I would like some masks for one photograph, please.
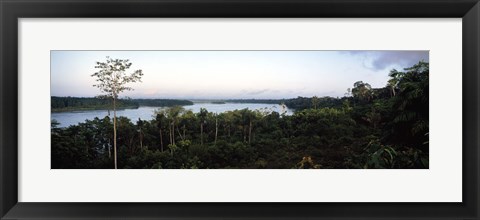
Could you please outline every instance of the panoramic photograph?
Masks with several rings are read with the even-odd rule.
[[[51,77],[51,169],[429,169],[429,51],[384,50],[294,51],[70,51],[53,50],[50,55]]]

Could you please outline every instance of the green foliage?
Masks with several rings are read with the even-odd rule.
[[[79,97],[61,97],[51,96],[51,106],[52,112],[70,111],[83,110],[94,110],[113,109],[112,104],[112,100],[104,97],[89,98]],[[116,101],[116,108],[119,109],[133,108],[137,108],[141,106],[164,107],[180,106],[193,105],[193,102],[187,100],[165,99],[127,99],[120,99]]]
[[[286,100],[284,99],[280,99],[282,100],[276,99],[227,99],[229,100],[225,100],[225,102],[234,103],[254,103],[271,104],[280,104]]]
[[[312,98],[304,97],[298,97],[294,99],[291,99],[283,100],[283,103],[289,108],[297,110],[302,110],[312,108],[336,108],[342,106],[344,99],[335,98],[331,97],[310,97]]]
[[[133,102],[138,103],[139,106],[143,106],[162,107],[183,106],[193,105],[193,102],[188,100],[167,99],[166,99],[132,99]]]
[[[391,146],[386,146],[379,143],[378,140],[372,140],[367,146],[364,150],[365,150],[366,161],[365,168],[394,168],[395,166],[396,161],[397,153]]]
[[[83,110],[95,110],[108,109],[112,109],[112,102],[110,99],[98,98],[89,98],[67,97],[61,97],[51,96],[51,108],[52,112],[68,111]],[[138,103],[130,99],[120,99],[116,104],[118,109],[135,108],[139,107]]]
[[[397,147],[388,145],[384,145],[380,143],[378,139],[374,139],[368,144],[363,153],[359,156],[360,161],[364,164],[363,168],[374,168],[378,169],[391,168],[400,168],[404,169],[419,168],[429,168],[428,160],[429,161],[428,155],[420,150],[414,148],[402,147]]]
[[[131,67],[132,63],[127,59],[113,59],[107,56],[106,62],[96,62],[95,68],[99,70],[90,76],[94,77],[97,83],[92,86],[99,88],[99,89],[104,95],[102,96],[109,98],[117,99],[119,94],[125,91],[129,91],[133,89],[127,85],[128,83],[141,82],[141,78],[143,74],[142,70],[136,70],[131,73],[125,73]]]
[[[391,79],[384,88],[372,88],[366,83],[360,81],[354,84],[352,95],[340,98],[319,97],[278,100],[296,108],[294,115],[287,115],[274,112],[242,109],[215,114],[204,109],[197,113],[186,110],[180,106],[174,106],[154,112],[152,119],[133,122],[124,117],[117,118],[118,138],[117,142],[119,154],[118,168],[141,169],[214,169],[220,168],[243,169],[289,169],[293,168],[342,169],[347,168],[370,169],[412,169],[429,167],[428,114],[428,63],[421,62],[403,72],[393,70],[390,74]],[[51,133],[52,141],[52,168],[97,168],[101,169],[113,168],[112,161],[113,132],[112,119],[106,117],[102,119],[96,119],[65,128],[58,128],[56,122],[52,121]]]
[[[364,81],[359,81],[354,83],[354,88],[351,89],[351,92],[354,98],[356,98],[360,100],[368,101],[372,98],[373,92],[372,87],[367,83],[362,82]]]

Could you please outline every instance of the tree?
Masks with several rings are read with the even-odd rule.
[[[235,117],[234,112],[230,111],[229,111],[222,114],[224,123],[224,129],[228,131],[226,132],[224,132],[228,135],[229,139],[231,136],[231,132],[233,124]]]
[[[345,169],[356,168],[429,168],[429,63],[421,62],[411,67],[395,72],[395,86],[395,90],[385,82],[384,87],[374,88],[363,82],[356,82],[353,96],[337,98],[327,97],[318,97],[318,104],[312,105],[314,101],[313,97],[300,97],[292,99],[276,100],[276,104],[283,103],[295,110],[292,114],[283,114],[265,109],[254,110],[242,109],[216,113],[203,109],[197,113],[177,106],[156,110],[150,120],[132,120],[126,117],[116,117],[118,156],[118,168],[139,169],[219,169],[246,169],[259,168],[276,169],[299,168]],[[114,130],[113,119],[107,116],[102,119],[97,118],[66,127],[53,121],[51,125],[51,169],[104,169],[112,167]],[[111,108],[111,100],[88,98],[60,97],[52,97],[52,108],[97,107],[104,109]],[[122,99],[116,101],[116,108],[120,109],[127,100]],[[148,146],[158,146],[156,150]]]
[[[373,105],[370,112],[366,113],[366,115],[364,119],[371,124],[374,129],[376,129],[381,120],[381,114],[378,112],[377,107],[376,105]]]
[[[403,73],[397,71],[397,70],[394,69],[390,71],[389,76],[392,78],[388,80],[387,85],[391,90],[392,96],[392,97],[396,96],[396,92],[400,78],[401,78]]]
[[[91,76],[96,78],[97,84],[92,86],[99,88],[102,94],[112,99],[114,116],[113,120],[114,140],[114,166],[117,170],[117,155],[116,124],[117,117],[116,116],[116,103],[119,94],[125,91],[134,90],[130,87],[126,86],[127,83],[141,82],[141,78],[143,74],[142,70],[136,70],[132,73],[127,74],[126,71],[131,67],[132,63],[127,59],[113,59],[107,56],[105,62],[96,62],[95,68],[100,70],[91,75]]]
[[[370,85],[371,84],[365,83],[362,81],[358,81],[354,83],[354,87],[351,91],[352,95],[357,98],[365,100],[370,101],[372,94],[372,89]]]
[[[215,146],[217,142],[218,130],[218,116],[217,114],[213,115],[215,116],[215,138],[214,144]]]
[[[178,119],[180,115],[184,113],[185,109],[181,106],[175,106],[168,108],[166,112],[168,117],[170,121],[170,144],[176,145],[175,144],[175,126]]]
[[[201,108],[199,114],[198,114],[200,119],[200,123],[201,137],[201,145],[203,145],[203,127],[206,122],[206,118],[208,114],[208,112],[205,108]]]
[[[317,109],[317,107],[319,103],[319,98],[317,96],[313,96],[312,99],[312,104],[314,109]]]
[[[409,137],[402,140],[408,141],[408,144],[418,145],[428,141],[429,109],[429,63],[428,63],[422,61],[409,68],[405,68],[403,72],[398,72],[398,92],[394,98],[393,106],[396,110],[394,119],[393,119],[396,134],[403,133],[400,137]],[[422,147],[427,148],[428,144]]]
[[[165,116],[165,112],[163,111],[158,111],[160,112],[156,112],[156,116],[157,128],[159,129],[160,141],[160,147],[162,153],[164,151],[163,142],[162,127],[163,127],[165,123],[164,124]]]
[[[144,133],[143,129],[144,125],[144,121],[139,118],[137,122],[138,133],[139,133],[140,149],[144,150],[143,149],[143,143]]]

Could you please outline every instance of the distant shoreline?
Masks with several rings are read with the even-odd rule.
[[[104,99],[92,97],[65,97],[51,96],[51,112],[81,111],[98,110],[112,110],[112,99]],[[160,107],[183,106],[193,105],[194,103],[188,100],[168,99],[118,99],[116,103],[116,109],[135,109],[141,106]]]
[[[111,106],[107,106],[109,107],[94,107],[76,108],[51,108],[51,112],[54,113],[68,112],[81,111],[91,111],[100,110],[104,110],[109,111],[107,110],[113,111],[113,110]],[[133,109],[137,109],[140,107],[138,106],[127,106],[125,107],[117,107],[117,110]]]
[[[116,110],[127,109],[136,109],[143,106],[148,107],[160,107],[187,106],[193,105],[197,103],[224,104],[231,103],[256,104],[271,104],[284,105],[290,109],[299,110],[313,107],[312,104],[312,97],[302,97],[300,96],[296,98],[282,99],[192,99],[188,100],[182,99],[121,99],[117,100]],[[90,97],[63,97],[51,96],[51,112],[85,111],[96,110],[112,110],[112,104],[110,99],[102,99]],[[336,98],[326,96],[324,97],[316,98],[318,103],[317,104],[319,108],[326,107],[339,107],[348,97]]]

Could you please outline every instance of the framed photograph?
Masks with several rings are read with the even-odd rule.
[[[136,219],[371,219],[479,219],[479,151],[478,147],[479,43],[480,6],[477,0],[354,1],[332,0],[215,1],[203,0],[91,1],[87,0],[37,1],[4,1],[0,4],[1,22],[0,101],[1,219],[94,219],[113,218]]]

